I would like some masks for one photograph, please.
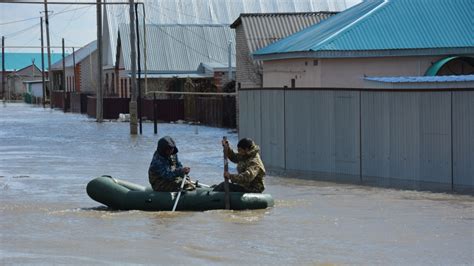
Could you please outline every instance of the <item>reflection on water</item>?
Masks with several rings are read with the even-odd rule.
[[[339,265],[344,264],[472,264],[474,222],[473,197],[469,196],[346,185],[269,175],[266,180],[267,192],[275,197],[275,207],[265,210],[240,211],[170,212],[112,211],[87,197],[85,186],[93,177],[106,174],[147,186],[147,169],[159,137],[169,134],[175,138],[180,150],[180,159],[192,168],[192,177],[206,184],[219,183],[222,178],[221,137],[226,134],[235,146],[238,137],[224,129],[201,127],[197,136],[193,125],[159,124],[159,136],[154,136],[152,124],[144,124],[142,136],[129,137],[129,124],[110,122],[98,124],[84,116],[19,104],[8,104],[0,112],[0,264],[213,264]]]

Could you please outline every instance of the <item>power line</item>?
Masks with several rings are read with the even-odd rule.
[[[19,35],[29,30],[30,30],[39,25],[39,23],[36,23],[30,26],[15,32],[5,35],[5,37],[11,37]]]
[[[38,17],[31,17],[33,18],[29,18],[21,20],[13,21],[2,23],[0,23],[0,27],[2,25],[5,25],[17,23],[36,19],[40,18]]]
[[[62,10],[62,11],[55,13],[52,14],[51,17],[52,18],[58,15],[70,12],[76,11],[82,9],[90,8],[91,6],[80,7],[78,8],[67,10],[66,9],[72,5],[69,5],[69,6]],[[25,19],[15,21],[11,21],[2,23],[0,23],[0,27],[2,25],[6,25],[23,22],[40,18],[40,16],[35,16],[37,17],[33,17]],[[39,25],[39,23],[34,24],[37,25]]]
[[[77,17],[74,17],[75,14],[74,14],[70,17],[68,21],[65,25],[62,30],[58,31],[60,32],[63,32],[69,27],[72,22],[72,21],[77,20],[83,16],[89,11],[92,6],[87,6],[85,11]],[[76,9],[74,12],[75,12],[78,10]]]

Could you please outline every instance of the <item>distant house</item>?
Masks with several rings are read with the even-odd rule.
[[[391,0],[385,1],[366,1],[253,53],[254,59],[263,60],[263,86],[239,90],[239,137],[253,137],[261,144],[263,160],[271,167],[310,175],[323,179],[407,187],[462,191],[474,191],[474,118],[474,43],[471,12],[474,8],[474,2],[469,0],[449,1]]]
[[[26,86],[22,83],[26,81],[31,81],[41,79],[42,73],[40,69],[36,65],[32,64],[31,65],[18,70],[12,72],[8,74],[7,79],[7,85],[8,89],[6,93],[8,99],[21,99],[24,93],[26,93]]]
[[[26,93],[27,93],[34,97],[39,98],[43,98],[43,91],[42,80],[34,80],[30,81],[26,81],[22,82],[24,83],[26,89]],[[49,80],[45,80],[46,83]]]
[[[96,93],[96,86],[98,77],[97,68],[97,41],[93,41],[71,54],[67,55],[65,58],[65,68],[66,72],[65,85],[62,84],[63,68],[63,60],[61,59],[51,66],[52,77],[54,85],[52,86],[57,90],[65,90],[69,92]]]
[[[231,24],[231,28],[235,29],[236,33],[236,65],[236,70],[237,74],[236,79],[237,84],[243,88],[252,88],[261,87],[263,82],[262,77],[263,76],[262,61],[254,60],[253,56],[253,52],[303,29],[318,23],[338,13],[336,12],[329,12],[324,12],[281,13],[260,13],[240,14],[239,18]]]
[[[279,0],[262,2],[241,0],[229,1],[221,1],[205,0],[197,2],[193,0],[168,0],[158,1],[144,0],[147,9],[146,20],[146,42],[148,81],[142,88],[148,87],[148,91],[165,89],[178,90],[183,90],[185,82],[188,78],[204,86],[212,87],[218,90],[228,82],[229,50],[228,46],[229,42],[235,40],[234,30],[227,27],[243,13],[342,11],[361,1],[359,0],[343,0],[339,1],[325,0]],[[130,93],[130,47],[128,19],[122,8],[107,5],[106,10],[104,32],[104,55],[106,67],[106,85],[122,97],[129,97]],[[141,56],[144,56],[143,46],[145,41],[142,33],[143,18],[140,10],[139,17]],[[235,43],[231,44],[231,69],[235,70],[236,55],[235,48]],[[141,61],[143,73],[145,66],[144,57]],[[205,70],[203,66],[211,66]],[[216,72],[210,74],[211,69]]]
[[[5,71],[6,75],[5,80],[5,95],[7,99],[20,99],[26,91],[26,88],[23,82],[41,79],[42,75],[41,66],[41,53],[5,53]],[[56,62],[60,58],[60,54],[55,54],[51,54],[52,62]],[[45,53],[45,71],[47,71],[47,55]],[[3,74],[0,67],[0,82]],[[0,56],[0,66],[2,58]],[[47,72],[46,73],[46,79],[47,77]]]

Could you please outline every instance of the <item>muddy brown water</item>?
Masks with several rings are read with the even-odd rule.
[[[130,137],[128,123],[108,122],[98,124],[85,116],[16,103],[0,107],[0,265],[25,264],[190,264],[208,265],[237,264],[315,265],[324,264],[435,264],[448,265],[473,263],[474,245],[474,217],[472,196],[388,189],[339,184],[271,175],[266,177],[266,191],[275,197],[275,207],[264,210],[241,211],[169,212],[113,211],[90,199],[85,192],[86,183],[95,176],[107,174],[143,185],[147,185],[146,172],[158,138],[165,135],[173,135],[180,150],[180,161],[192,168],[191,175],[206,184],[220,183],[223,169],[220,138],[226,134],[234,145],[237,140],[236,134],[223,129],[176,124],[159,124],[159,136],[153,136],[153,123],[144,124],[144,135]]]

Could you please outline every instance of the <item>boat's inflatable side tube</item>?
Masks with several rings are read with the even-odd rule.
[[[93,199],[113,209],[128,210],[167,211],[171,210],[178,192],[159,192],[153,191],[132,183],[120,180],[107,176],[102,176],[91,180],[87,186],[87,193]],[[225,208],[224,192],[215,192],[208,188],[198,188],[193,191],[183,191],[177,206],[177,210],[188,210],[199,211]],[[263,209],[268,207],[272,207],[274,203],[270,194],[231,192],[231,209],[237,210],[250,209]]]
[[[131,190],[127,187],[119,184],[119,181],[109,176],[103,176],[96,178],[89,182],[86,188],[87,194],[94,200],[114,209],[124,209],[125,204],[124,203],[127,193]]]

